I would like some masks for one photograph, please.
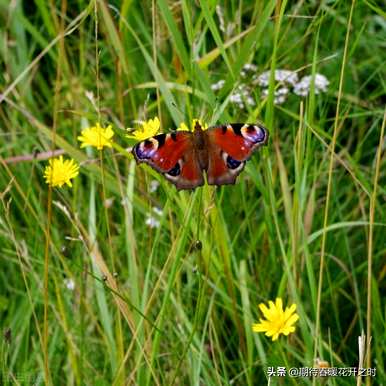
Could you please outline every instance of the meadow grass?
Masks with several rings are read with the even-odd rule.
[[[29,2],[0,0],[0,85],[0,164],[0,269],[1,384],[104,385],[237,385],[314,384],[337,385],[386,384],[386,304],[385,105],[386,25],[384,9],[375,1],[233,1],[227,2],[205,1],[42,1]],[[159,116],[164,133],[198,117],[210,125],[233,122],[262,122],[270,132],[269,144],[254,155],[234,186],[204,186],[191,191],[179,191],[148,166],[137,166],[127,149],[136,143],[126,137],[126,128],[138,128],[138,122]],[[251,328],[262,316],[258,305],[281,296],[285,306],[295,303],[299,317],[295,332],[274,341]],[[314,367],[321,359],[333,367],[376,367],[376,377],[285,378],[267,377],[268,367]],[[80,164],[80,175],[73,180],[73,187],[50,188],[42,176],[53,151]],[[290,91],[279,105],[275,99],[282,84],[274,80],[277,68],[313,76],[306,97]],[[114,127],[113,147],[99,151],[90,147],[81,150],[78,135],[97,122]],[[316,74],[323,74],[330,82],[325,92],[318,90]],[[249,90],[238,104],[232,99],[242,83]],[[254,79],[267,70],[266,95]],[[245,64],[258,66],[245,77]],[[225,82],[219,91],[211,87],[221,79]]]

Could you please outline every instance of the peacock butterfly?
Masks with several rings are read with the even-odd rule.
[[[204,184],[203,170],[206,172],[208,184],[213,185],[234,184],[237,177],[243,169],[247,160],[251,157],[254,150],[268,142],[268,130],[260,124],[244,124],[238,123],[216,126],[203,130],[201,126],[197,120],[194,132],[176,131],[166,134],[160,134],[136,144],[131,151],[138,163],[146,163],[163,175],[168,180],[175,185],[178,190],[185,189],[193,189]]]

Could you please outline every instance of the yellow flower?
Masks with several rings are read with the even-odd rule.
[[[208,127],[209,126],[205,123],[198,119],[194,119],[193,118],[191,128],[192,126],[192,132],[194,132],[196,127],[196,124],[198,124],[201,126],[202,130],[206,130]],[[187,125],[186,125],[183,121],[177,129],[179,131],[190,131]]]
[[[292,304],[290,307],[286,307],[285,311],[283,311],[283,304],[281,298],[276,298],[275,304],[271,301],[269,301],[269,309],[265,304],[261,303],[259,307],[263,314],[266,320],[260,319],[260,323],[256,324],[253,324],[252,329],[256,332],[265,332],[265,336],[272,337],[272,341],[277,340],[280,334],[288,335],[296,330],[293,324],[300,318],[295,312],[296,308],[296,304]]]
[[[96,123],[96,126],[84,129],[81,133],[82,135],[77,138],[82,143],[81,148],[88,146],[92,146],[97,148],[98,150],[102,150],[104,146],[108,147],[112,147],[111,140],[114,134],[111,124],[105,128],[101,127],[99,123]]]
[[[45,167],[44,176],[45,180],[46,178],[46,183],[54,187],[58,186],[61,187],[66,184],[70,187],[72,187],[71,179],[75,178],[79,173],[79,167],[73,159],[67,160],[63,160],[63,155],[58,158],[53,158],[49,160],[49,165]]]
[[[141,141],[153,136],[157,134],[160,128],[160,122],[158,117],[154,118],[142,123],[142,128],[137,130],[135,130],[130,134],[126,135],[127,138],[135,139],[139,141]]]
[[[179,124],[181,125],[177,128],[177,131],[190,131],[187,125],[183,122]]]

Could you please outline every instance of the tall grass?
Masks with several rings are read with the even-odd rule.
[[[376,368],[376,378],[332,377],[325,381],[329,385],[382,384],[386,382],[385,229],[386,222],[385,189],[385,11],[374,1],[273,2],[145,1],[90,1],[25,2],[0,0],[1,35],[0,110],[0,192],[1,206],[0,229],[0,322],[2,334],[0,356],[2,384],[124,385],[319,384],[319,378],[267,378],[267,367],[313,367],[319,358],[333,367],[356,367],[359,363],[358,336],[365,334],[363,366]],[[206,185],[193,191],[179,191],[147,166],[137,166],[127,149],[135,143],[125,137],[126,129],[159,115],[165,132],[198,116],[209,124],[262,121],[271,134],[268,146],[254,155],[234,186],[215,187]],[[262,334],[252,333],[252,324],[262,317],[257,305],[282,296],[285,305],[295,303],[300,317],[295,333],[274,342]],[[42,174],[52,150],[59,150],[82,166],[72,188],[48,188]],[[290,93],[282,105],[275,102],[277,68],[314,76],[306,98]],[[269,70],[268,97],[264,97],[261,87],[254,86],[250,94],[256,104],[239,108],[231,99],[240,83],[252,82],[241,74],[246,63],[257,64],[256,75]],[[77,137],[83,128],[99,123],[114,125],[114,148],[101,151],[80,149]],[[315,75],[324,74],[330,82],[326,92],[318,92]],[[223,78],[223,89],[215,91],[211,86]],[[151,187],[155,180],[161,185],[154,192]],[[153,228],[146,219],[156,216]]]

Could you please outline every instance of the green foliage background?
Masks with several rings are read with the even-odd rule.
[[[181,1],[14,1],[0,0],[0,147],[0,326],[3,332],[0,357],[3,384],[27,384],[32,380],[38,384],[93,385],[177,385],[268,384],[267,366],[312,367],[317,357],[336,367],[358,366],[358,336],[363,332],[372,335],[370,365],[378,371],[373,383],[382,384],[386,381],[385,234],[386,216],[384,135],[386,21],[380,2],[366,1]],[[125,149],[134,143],[125,138],[126,128],[158,115],[165,131],[198,116],[210,124],[232,122],[263,122],[271,132],[269,145],[252,158],[235,186],[198,188],[194,191],[179,192],[148,167],[138,167]],[[307,99],[291,94],[283,105],[274,105],[275,82],[271,75],[268,98],[262,98],[259,87],[252,92],[257,105],[241,111],[228,98],[242,80],[241,69],[247,62],[258,65],[258,73],[280,69],[298,70],[299,75],[324,74],[330,82],[327,93],[316,94],[313,85]],[[300,319],[295,333],[276,342],[252,332],[251,325],[261,317],[257,304],[281,296],[286,305],[296,303]],[[46,162],[39,155],[59,148],[82,165],[72,190],[67,188],[49,190],[42,177]],[[116,148],[101,152],[80,150],[76,139],[82,129],[97,122],[114,124]],[[145,220],[154,207],[162,208],[159,227],[149,229]],[[272,378],[270,384],[312,384],[312,378]],[[357,382],[352,378],[329,378],[325,384],[350,385]],[[228,32],[222,32],[216,6],[220,5]],[[213,92],[210,85],[221,79],[227,80],[220,92]],[[162,184],[155,193],[149,189],[154,178]],[[73,290],[66,288],[70,279],[76,284]]]

